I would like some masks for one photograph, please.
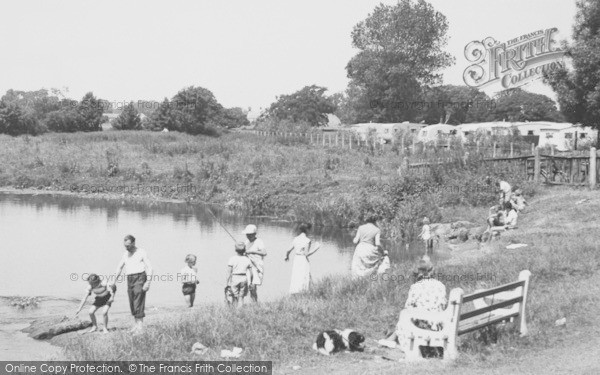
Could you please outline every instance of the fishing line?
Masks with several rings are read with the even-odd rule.
[[[209,208],[207,207],[208,212],[212,215],[215,220],[226,232],[233,240],[237,245],[237,241],[238,242],[234,236],[229,232]],[[257,272],[261,274],[263,273],[260,269],[252,259],[247,255],[245,255],[250,261],[252,264],[255,269],[256,267]]]

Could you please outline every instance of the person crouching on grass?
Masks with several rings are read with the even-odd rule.
[[[249,258],[245,255],[246,247],[244,243],[238,242],[235,246],[236,255],[230,258],[227,266],[228,268],[228,273],[226,283],[231,289],[233,297],[233,305],[237,307],[241,299],[242,304],[244,304],[244,299],[248,292],[248,288],[251,282],[252,263]]]
[[[85,291],[86,295],[82,300],[75,314],[76,315],[80,312],[88,298],[93,292],[95,296],[95,299],[92,306],[89,311],[90,318],[92,322],[92,328],[89,332],[93,332],[97,330],[97,322],[95,314],[98,309],[101,309],[101,314],[102,312],[104,326],[102,330],[103,333],[108,333],[108,311],[114,299],[114,294],[116,290],[116,286],[112,285],[109,287],[105,281],[101,281],[100,277],[96,274],[90,274],[87,280],[89,284]]]
[[[185,261],[187,264],[180,272],[180,276],[182,283],[182,291],[186,302],[189,308],[193,307],[196,293],[196,285],[200,283],[197,279],[197,269],[195,266],[197,260],[196,256],[192,254],[188,254],[185,259]]]

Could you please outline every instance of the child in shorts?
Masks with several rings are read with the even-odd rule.
[[[425,254],[427,254],[431,251],[433,250],[433,237],[431,233],[430,221],[426,216],[423,220],[423,226],[421,232],[418,236],[424,241],[425,247]]]
[[[97,274],[90,274],[87,280],[89,284],[85,291],[86,295],[82,300],[75,314],[76,315],[80,312],[88,298],[92,293],[96,296],[92,306],[89,311],[90,318],[93,325],[89,332],[93,332],[97,330],[97,323],[95,313],[98,309],[101,309],[104,325],[102,332],[104,333],[108,333],[108,311],[114,299],[114,295],[116,291],[116,286],[114,285],[108,286],[106,280],[101,280]]]
[[[184,260],[188,264],[181,270],[179,275],[181,279],[182,283],[182,292],[188,307],[192,308],[194,303],[195,297],[196,287],[199,282],[197,279],[197,268],[195,267],[197,259],[195,255],[189,253]]]
[[[226,284],[230,286],[233,297],[233,305],[238,306],[239,301],[243,306],[244,299],[248,292],[248,287],[251,280],[251,274],[252,264],[249,258],[245,254],[245,243],[238,242],[235,246],[236,255],[230,258],[228,264],[228,274]]]

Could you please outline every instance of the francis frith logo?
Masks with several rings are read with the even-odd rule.
[[[490,36],[481,41],[474,41],[465,46],[465,56],[469,62],[473,63],[463,73],[464,82],[470,87],[487,87],[493,85],[500,85],[502,89],[516,88],[534,80],[541,78],[544,72],[564,68],[564,51],[555,45],[556,41],[551,38],[558,28],[552,28],[544,30],[538,30],[501,43]]]

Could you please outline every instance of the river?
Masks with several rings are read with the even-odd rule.
[[[72,315],[87,286],[85,279],[92,272],[107,278],[111,276],[124,252],[123,237],[129,233],[135,236],[138,247],[146,250],[154,270],[154,279],[146,300],[147,311],[162,306],[185,306],[178,274],[185,265],[186,254],[195,254],[198,259],[199,283],[196,294],[196,305],[223,301],[227,259],[235,254],[233,241],[224,228],[240,241],[246,237],[241,233],[246,224],[256,224],[267,249],[264,284],[259,289],[259,300],[266,301],[283,296],[288,292],[292,262],[284,262],[285,252],[290,246],[294,235],[292,224],[254,217],[244,217],[213,209],[222,226],[212,216],[207,207],[180,203],[130,203],[118,200],[85,199],[67,195],[0,193],[0,252],[2,259],[0,268],[0,360],[35,359],[23,347],[30,347],[47,357],[50,349],[42,342],[35,342],[19,331],[33,319],[50,314]],[[323,245],[311,259],[311,273],[315,281],[327,275],[348,274],[353,251],[352,233],[346,230],[319,227],[309,236]],[[125,313],[129,310],[125,283],[118,282],[116,299],[110,311]],[[21,308],[10,304],[16,296],[41,297],[38,306]],[[393,259],[413,259],[418,251],[407,253],[396,251]],[[79,316],[85,318],[85,309]]]

